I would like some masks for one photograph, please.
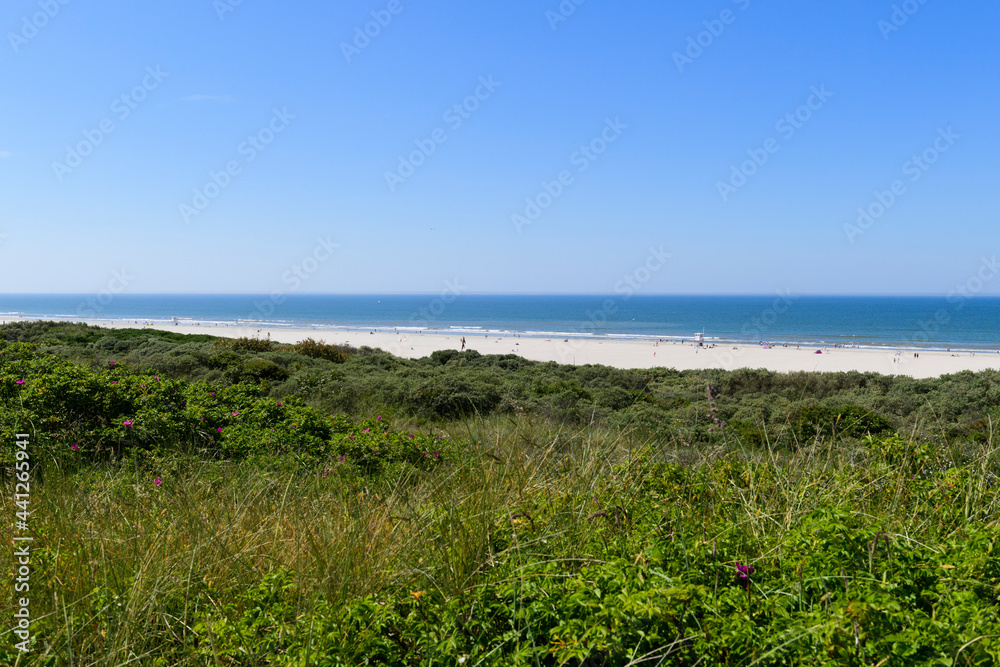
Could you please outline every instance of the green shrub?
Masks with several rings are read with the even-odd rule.
[[[702,428],[709,409],[704,389],[707,382],[719,390],[717,417],[728,422],[739,421],[757,425],[780,445],[842,435],[855,438],[893,428],[945,443],[990,442],[992,431],[985,418],[1000,415],[1000,372],[962,373],[935,379],[881,376],[873,373],[780,373],[758,369],[685,371],[666,369],[626,370],[593,365],[575,366],[530,361],[516,355],[481,355],[474,351],[445,350],[420,360],[405,360],[371,348],[350,349],[307,340],[297,346],[272,346],[268,341],[220,342],[209,336],[189,336],[146,329],[104,329],[64,323],[17,323],[0,327],[0,338],[35,342],[64,359],[101,365],[108,361],[125,361],[137,372],[165,375],[174,379],[270,383],[281,396],[291,392],[331,411],[365,412],[378,406],[418,419],[497,414],[513,411],[569,425],[599,424],[631,426],[696,442],[713,441]],[[834,412],[798,415],[802,407],[834,408]],[[429,402],[413,398],[419,389]],[[752,429],[743,434],[757,443]],[[253,362],[256,358],[278,365]]]
[[[294,345],[293,348],[295,352],[301,355],[313,358],[324,359],[338,364],[346,362],[350,357],[351,348],[347,346],[328,344],[323,341],[316,341],[311,338],[307,338]]]
[[[758,425],[748,421],[732,420],[727,422],[726,430],[739,442],[745,446],[750,447],[761,447],[768,443],[768,439],[763,429]]]
[[[224,350],[232,350],[238,352],[244,352],[259,353],[271,351],[274,347],[274,343],[269,339],[242,337],[240,338],[219,338],[212,342],[213,348]]]
[[[416,387],[410,399],[410,406],[416,411],[442,418],[457,418],[473,414],[489,414],[501,403],[502,396],[494,384],[482,380],[472,381],[446,376],[424,382]]]
[[[880,435],[893,432],[893,426],[888,420],[870,410],[854,405],[847,405],[836,408],[813,405],[801,409],[791,419],[793,431],[799,443],[810,442],[817,438],[829,439],[836,436],[860,438],[866,435]]]
[[[251,359],[242,363],[227,367],[224,375],[227,380],[234,384],[249,382],[266,382],[286,380],[290,375],[289,371],[274,362],[264,359]]]

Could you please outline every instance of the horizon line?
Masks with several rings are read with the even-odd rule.
[[[715,292],[699,293],[695,292],[673,293],[637,293],[627,294],[604,292],[465,292],[459,293],[447,292],[457,298],[463,296],[568,296],[623,298],[627,299],[647,297],[771,297],[777,295],[786,295],[792,298],[827,297],[851,297],[855,298],[876,297],[922,297],[947,298],[955,293],[848,293],[826,292],[797,293],[776,291],[770,292],[737,293]],[[114,294],[115,297],[173,296],[232,296],[269,297],[276,293],[286,298],[304,296],[364,297],[418,296],[437,297],[441,295],[441,291],[419,292],[298,292],[286,293],[279,290],[270,292],[143,292]],[[73,296],[93,296],[96,292],[90,291],[82,292],[30,292],[0,293],[0,299],[7,297]],[[1000,298],[1000,293],[970,295],[966,298]]]

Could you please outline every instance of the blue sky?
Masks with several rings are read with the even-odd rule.
[[[967,282],[997,251],[1000,49],[994,34],[1000,6],[967,0],[796,2],[723,0],[671,3],[602,0],[483,3],[370,0],[339,3],[188,0],[160,3],[7,0],[0,9],[0,248],[4,292],[95,292],[118,280],[130,292],[289,292],[288,271],[299,269],[296,291],[350,293],[440,292],[452,280],[470,292],[610,293],[624,276],[640,275],[642,293],[944,294]],[[981,293],[1000,294],[1000,280],[986,280]]]

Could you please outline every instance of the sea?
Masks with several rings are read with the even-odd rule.
[[[417,295],[227,294],[103,294],[0,294],[0,321],[14,317],[49,320],[192,325],[210,329],[222,327],[250,327],[269,330],[285,328],[324,331],[391,330],[481,336],[513,335],[550,338],[589,338],[654,341],[691,341],[697,337],[708,343],[739,343],[838,346],[869,348],[964,350],[1000,350],[1000,296],[800,296],[784,293],[751,296],[603,295],[499,295],[442,293]]]

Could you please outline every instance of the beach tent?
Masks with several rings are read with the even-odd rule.
[[[816,350],[815,354],[822,354],[822,350]]]

